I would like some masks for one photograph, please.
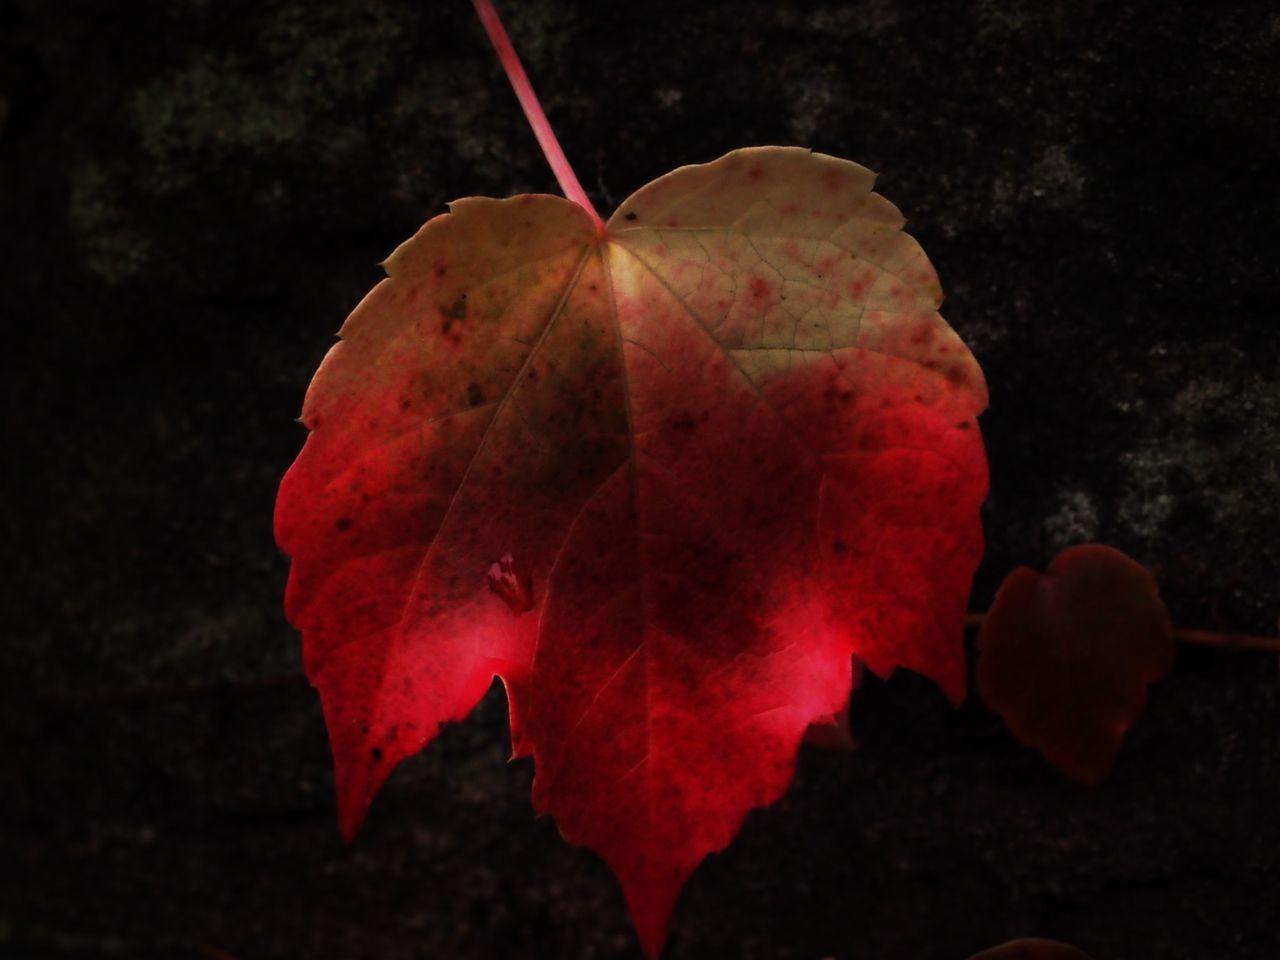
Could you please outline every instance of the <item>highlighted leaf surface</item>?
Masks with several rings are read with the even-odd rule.
[[[1124,735],[1145,706],[1147,684],[1167,674],[1175,654],[1171,622],[1151,573],[1120,551],[1096,543],[1067,548],[1054,559],[1044,576],[1024,566],[1013,571],[1002,583],[979,635],[978,687],[985,702],[1002,716],[1018,739],[1039,749],[1058,769],[1084,783],[1099,783],[1112,768]]]
[[[342,829],[351,837],[389,770],[474,706],[497,673],[508,687],[515,752],[535,758],[534,805],[554,817],[568,840],[595,848],[619,877],[646,950],[657,953],[678,891],[705,854],[727,846],[748,811],[785,791],[805,729],[839,715],[850,692],[852,655],[882,676],[902,665],[935,679],[954,701],[964,696],[963,613],[982,542],[977,509],[986,495],[986,461],[974,418],[986,406],[985,385],[973,357],[936,311],[941,296],[935,273],[892,205],[871,191],[873,174],[858,165],[798,149],[756,147],[664,176],[626,200],[600,238],[581,208],[552,196],[460,200],[391,255],[384,279],[354,311],[312,382],[302,413],[311,435],[279,491],[276,537],[294,560],[285,605],[303,634],[307,672],[323,699],[335,760]]]

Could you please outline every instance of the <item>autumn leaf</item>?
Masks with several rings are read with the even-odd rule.
[[[663,176],[629,198],[601,231],[579,205],[551,196],[459,200],[390,256],[385,278],[351,314],[308,391],[302,417],[311,434],[279,490],[277,540],[293,560],[285,607],[304,637],[305,667],[323,702],[334,755],[342,832],[351,838],[391,768],[469,712],[498,674],[508,689],[515,754],[535,758],[534,802],[572,842],[593,847],[618,875],[646,951],[657,954],[679,889],[706,854],[728,845],[749,809],[775,801],[790,783],[798,747],[811,723],[833,723],[850,695],[852,655],[882,677],[901,665],[933,678],[955,702],[964,696],[963,615],[982,541],[978,509],[986,493],[986,461],[975,419],[987,401],[982,375],[968,350],[937,313],[941,293],[935,273],[894,206],[871,191],[873,175],[862,166],[796,148],[749,148]]]
[[[1095,543],[1064,549],[1042,575],[1024,566],[1012,571],[1001,586],[979,634],[978,688],[985,702],[1002,716],[1017,738],[1041,751],[1059,770],[1086,784],[1098,783],[1111,770],[1124,735],[1145,706],[1146,686],[1165,675],[1173,662],[1174,646],[1171,622],[1151,573],[1121,552]]]

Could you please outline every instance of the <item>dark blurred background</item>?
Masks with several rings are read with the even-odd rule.
[[[377,262],[452,198],[557,189],[466,0],[19,2],[0,2],[0,294],[4,419],[0,673],[0,956],[19,958],[638,958],[618,888],[593,853],[568,847],[529,807],[530,763],[509,764],[502,691],[392,776],[353,846],[339,840],[323,719],[280,605],[287,568],[270,531],[275,487],[304,440],[296,418],[305,387],[344,316],[381,275]],[[1179,625],[1274,635],[1280,607],[1280,14],[1273,4],[1045,2],[599,2],[499,4],[568,154],[602,212],[660,173],[749,144],[803,144],[872,166],[942,274],[948,319],[970,343],[990,379],[988,550],[972,605],[984,610],[1004,573],[1085,539],[1112,543],[1153,569]],[[930,684],[907,675],[869,684],[854,700],[855,754],[803,753],[794,789],[695,874],[674,917],[667,957],[957,959],[1017,934],[1068,939],[1101,960],[1280,957],[1280,670],[1275,656],[1183,647],[1102,787],[1078,788],[1017,742],[975,697],[956,713]]]

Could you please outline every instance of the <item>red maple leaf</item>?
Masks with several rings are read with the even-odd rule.
[[[974,418],[985,405],[985,383],[971,354],[937,313],[940,292],[935,273],[892,205],[871,191],[873,174],[856,164],[794,148],[750,148],[664,176],[629,198],[601,232],[579,206],[552,196],[458,200],[386,261],[387,276],[353,312],[309,389],[302,414],[311,436],[280,487],[277,540],[293,560],[286,601],[289,618],[304,633],[306,671],[322,697],[334,753],[342,831],[351,838],[391,768],[471,710],[497,674],[507,684],[516,754],[535,758],[534,801],[571,842],[593,846],[618,875],[646,950],[657,953],[679,888],[706,854],[727,846],[749,809],[775,801],[789,784],[798,747],[810,723],[830,723],[847,703],[853,655],[881,676],[902,665],[934,678],[956,702],[964,692],[963,615],[982,540],[978,510],[986,493],[986,461]]]

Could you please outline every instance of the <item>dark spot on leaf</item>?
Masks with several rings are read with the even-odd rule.
[[[350,529],[352,525],[352,520],[346,517],[342,517],[337,519],[335,526],[338,531],[344,532]]]
[[[629,221],[634,221],[638,219],[638,215],[634,212],[628,212],[623,218]]]
[[[375,763],[381,763],[383,756],[383,752],[380,747],[375,746],[370,749],[370,756]]]
[[[538,371],[534,368],[530,368],[528,372],[527,377],[528,381],[533,382],[537,381],[538,376]]]
[[[835,540],[833,543],[833,552],[837,554],[845,554],[848,550],[848,546],[843,540]]]
[[[485,400],[485,396],[482,390],[478,384],[472,383],[467,387],[467,400],[470,406],[475,407],[481,405]]]
[[[467,295],[464,293],[457,298],[449,307],[441,307],[440,311],[442,315],[448,318],[460,320],[465,319],[467,310]]]
[[[685,431],[691,431],[697,428],[698,424],[696,420],[689,414],[685,413],[674,419],[671,424],[674,429]]]

